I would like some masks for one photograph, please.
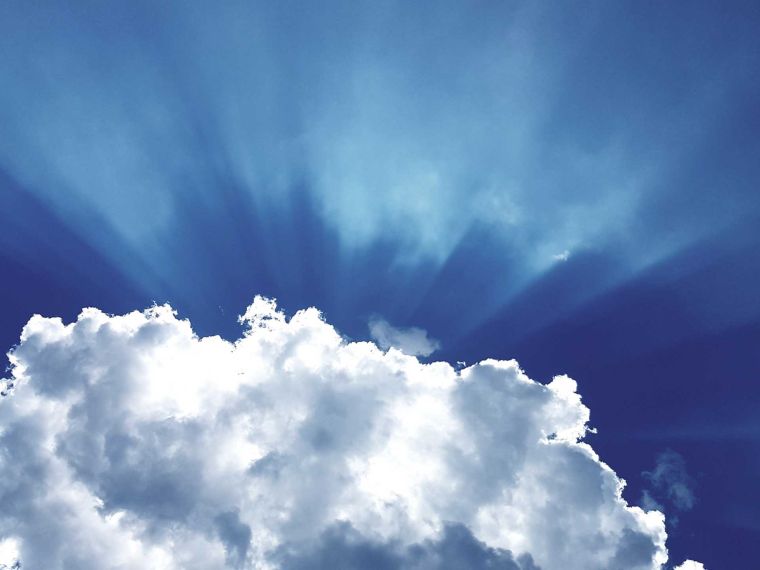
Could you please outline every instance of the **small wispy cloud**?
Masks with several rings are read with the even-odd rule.
[[[669,510],[679,512],[685,512],[691,510],[696,503],[695,489],[696,483],[687,471],[684,458],[678,453],[672,450],[666,450],[657,456],[655,467],[650,471],[645,471],[641,474],[650,484],[651,488],[643,491],[641,502],[643,507],[664,511]],[[678,515],[670,515],[671,524],[678,524]]]
[[[553,255],[552,254],[552,258],[554,261],[563,262],[568,260],[570,256],[570,252],[569,250],[565,250],[561,252]]]
[[[408,355],[427,357],[440,348],[440,342],[428,336],[425,330],[417,327],[401,328],[395,327],[382,318],[374,317],[369,322],[369,329],[371,337],[383,349],[395,348]]]

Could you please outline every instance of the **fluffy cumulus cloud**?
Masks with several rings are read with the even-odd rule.
[[[661,568],[667,561],[663,515],[628,505],[620,496],[623,483],[583,440],[589,416],[572,380],[561,375],[546,385],[530,380],[513,361],[488,360],[461,370],[441,362],[426,364],[393,348],[384,352],[371,342],[347,342],[312,308],[286,318],[272,302],[258,297],[243,315],[245,334],[236,342],[200,337],[167,306],[115,317],[87,308],[74,323],[36,316],[29,321],[11,355],[12,368],[0,406],[0,540],[5,556],[17,558],[24,569],[325,569],[368,570],[377,569],[628,570]]]

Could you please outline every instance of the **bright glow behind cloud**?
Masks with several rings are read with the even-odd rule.
[[[269,301],[258,297],[244,315],[246,334],[233,344],[217,337],[200,338],[166,306],[114,317],[87,308],[73,325],[35,315],[28,323],[13,354],[13,392],[0,401],[0,540],[13,541],[26,568],[153,568],[157,569],[260,568],[459,568],[552,569],[660,568],[666,560],[664,519],[660,513],[628,506],[620,495],[623,483],[582,441],[589,416],[572,380],[561,375],[546,386],[528,379],[514,361],[486,361],[460,371],[443,362],[424,364],[393,349],[385,353],[369,342],[345,342],[314,308],[299,312],[289,320]]]
[[[348,251],[392,239],[404,258],[444,261],[473,228],[485,226],[532,271],[546,270],[551,253],[616,234],[632,220],[651,175],[627,149],[607,141],[592,153],[573,137],[545,134],[565,84],[563,56],[578,40],[577,24],[570,26],[573,44],[563,41],[561,50],[548,50],[543,20],[556,12],[556,7],[493,5],[484,13],[450,2],[432,11],[417,5],[360,3],[357,10],[333,1],[317,12],[263,2],[234,2],[210,10],[199,5],[156,14],[153,4],[136,3],[126,10],[37,8],[0,12],[1,71],[19,78],[0,106],[7,133],[0,142],[0,156],[6,171],[68,218],[82,221],[99,215],[126,244],[150,258],[152,270],[162,274],[175,258],[164,250],[187,211],[176,206],[189,194],[207,219],[228,194],[241,192],[271,217],[286,204],[293,189],[306,186],[325,221]],[[567,18],[547,19],[561,38]],[[36,62],[20,71],[18,61]]]

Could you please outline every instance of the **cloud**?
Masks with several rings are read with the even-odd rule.
[[[291,570],[329,568],[571,570],[660,569],[667,559],[663,515],[628,505],[620,495],[624,484],[582,439],[590,416],[571,379],[560,375],[546,385],[529,380],[514,361],[487,360],[459,371],[445,362],[425,364],[398,351],[383,352],[370,342],[347,342],[312,308],[286,318],[271,301],[258,297],[242,317],[246,332],[234,343],[215,337],[199,338],[167,305],[116,317],[85,308],[74,323],[38,316],[31,318],[11,354],[13,387],[0,403],[0,541],[12,540],[24,568],[57,570],[258,568]]]
[[[8,537],[0,541],[0,570],[11,570],[18,567],[19,552],[18,543],[13,537]]]
[[[705,570],[704,565],[698,562],[690,560],[686,560],[684,563],[676,567],[674,570]]]
[[[435,339],[429,338],[426,331],[417,327],[403,328],[392,327],[386,320],[376,317],[369,320],[369,328],[371,337],[375,340],[379,347],[383,349],[395,348],[408,355],[417,356],[428,356],[440,348],[440,343]]]
[[[651,471],[646,471],[642,473],[652,486],[652,490],[644,489],[642,500],[643,505],[650,505],[659,510],[663,509],[662,503],[666,502],[677,511],[688,511],[692,509],[697,501],[694,493],[695,481],[687,472],[685,462],[682,456],[673,450],[666,450],[657,456],[655,468]],[[678,518],[671,519],[677,523]]]

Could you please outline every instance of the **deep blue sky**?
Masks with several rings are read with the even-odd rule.
[[[120,312],[168,301],[203,334],[237,335],[236,317],[257,292],[273,296],[289,311],[315,304],[348,337],[368,338],[367,319],[378,314],[397,326],[420,326],[443,343],[435,357],[469,362],[485,357],[517,358],[531,377],[546,380],[561,372],[576,378],[599,433],[590,437],[595,449],[629,483],[628,500],[638,502],[658,454],[669,449],[681,454],[695,484],[696,504],[669,529],[673,561],[689,556],[711,569],[743,567],[760,557],[760,300],[756,286],[760,270],[760,10],[755,2],[521,3],[517,2],[429,2],[225,3],[224,7],[201,3],[4,3],[0,10],[0,252],[2,314],[0,344],[9,349],[32,312],[73,318],[83,305]]]

